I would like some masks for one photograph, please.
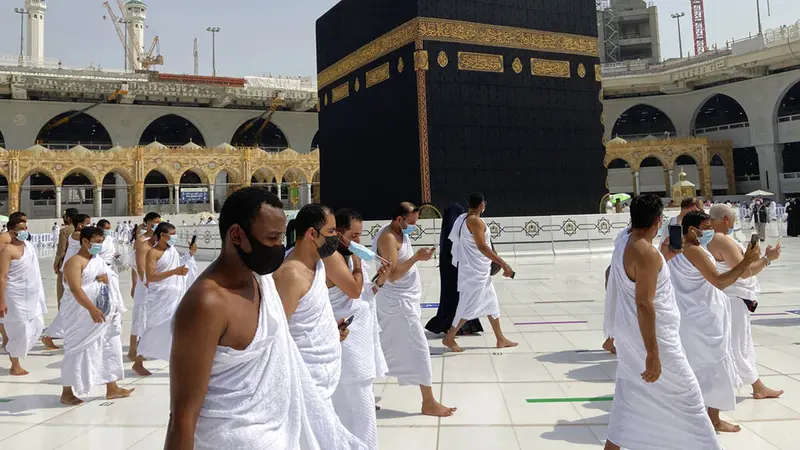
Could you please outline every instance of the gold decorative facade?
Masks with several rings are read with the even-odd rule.
[[[699,174],[701,195],[708,199],[712,198],[713,194],[711,175],[711,161],[715,155],[719,156],[726,169],[727,185],[729,195],[735,193],[735,176],[732,141],[712,141],[705,137],[697,138],[688,138],[626,142],[618,139],[611,140],[606,144],[605,167],[609,166],[611,162],[618,159],[627,163],[636,177],[644,160],[652,157],[659,161],[665,172],[665,191],[669,193],[672,191],[674,172],[677,167],[676,160],[682,156],[689,156],[695,160]],[[634,191],[639,190],[634,182]]]
[[[367,72],[366,73],[366,87],[369,88],[389,79],[390,77],[390,66],[388,62],[387,62]]]
[[[458,52],[458,69],[461,70],[486,72],[499,73],[504,73],[503,55],[467,52]]]
[[[266,152],[259,148],[237,148],[227,146],[211,149],[188,145],[180,148],[171,148],[153,144],[145,147],[117,148],[106,151],[90,151],[80,147],[65,151],[51,151],[39,146],[24,150],[0,150],[0,175],[5,176],[8,182],[9,196],[9,213],[19,211],[22,185],[29,176],[37,173],[48,176],[53,182],[58,193],[66,176],[77,174],[85,176],[91,185],[82,188],[104,189],[103,180],[107,174],[117,174],[127,183],[129,215],[141,215],[144,210],[144,198],[145,178],[151,171],[157,171],[164,175],[169,185],[179,185],[182,175],[188,172],[195,173],[204,185],[214,185],[218,175],[224,171],[228,174],[228,184],[234,188],[249,186],[253,177],[267,177],[270,182],[274,177],[278,183],[289,182],[303,182],[310,183],[319,177],[319,150],[301,154],[289,149],[276,153]],[[115,189],[121,186],[111,185],[106,189]]]
[[[552,60],[536,58],[531,58],[531,75],[538,76],[566,78],[571,78],[570,67],[569,61]]]

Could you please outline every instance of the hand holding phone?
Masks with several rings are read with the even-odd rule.
[[[751,235],[751,239],[750,241],[749,248],[754,248],[759,242],[760,238],[759,234],[755,233]]]
[[[670,225],[668,229],[669,229],[669,248],[674,251],[682,250],[683,244],[683,238],[682,227],[679,225]]]
[[[349,326],[353,321],[355,316],[353,315],[348,318],[338,325],[338,329],[341,330],[343,330],[349,327]]]
[[[194,234],[191,240],[190,247],[195,245],[197,240],[197,236],[198,235]]]

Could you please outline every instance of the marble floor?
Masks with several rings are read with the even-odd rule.
[[[516,280],[495,280],[503,314],[502,325],[509,338],[519,341],[520,347],[497,351],[491,331],[481,336],[460,338],[460,344],[468,350],[463,354],[443,354],[440,337],[430,336],[436,393],[445,404],[460,408],[452,418],[438,419],[419,415],[420,392],[414,387],[400,387],[391,379],[377,380],[374,390],[382,409],[378,414],[380,445],[382,450],[519,449],[597,449],[604,443],[614,388],[615,357],[598,350],[603,340],[603,274],[610,256],[565,256],[556,258],[533,258],[510,260],[517,273]],[[165,362],[151,361],[146,364],[155,373],[146,379],[134,375],[128,362],[124,386],[137,388],[133,398],[106,402],[101,387],[92,392],[96,396],[80,407],[65,407],[59,403],[61,352],[47,353],[39,344],[24,364],[31,374],[21,378],[7,376],[8,359],[0,356],[0,449],[46,450],[57,449],[147,450],[162,448],[168,418],[169,368]],[[740,433],[719,437],[726,450],[797,449],[795,432],[800,426],[800,314],[800,301],[800,285],[795,277],[800,269],[800,240],[783,238],[784,256],[760,276],[763,292],[757,317],[753,318],[753,332],[762,379],[770,386],[787,390],[782,399],[753,401],[745,388],[739,393],[737,409],[724,415],[743,426]],[[439,291],[438,270],[432,265],[422,268],[424,287],[423,321],[434,315]],[[54,275],[48,268],[53,260],[45,255],[41,260],[50,310],[46,323],[55,315]],[[123,336],[129,336],[130,315],[124,324]],[[123,276],[124,290],[129,290],[129,277]]]

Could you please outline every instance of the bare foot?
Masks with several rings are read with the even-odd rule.
[[[505,338],[502,339],[497,341],[497,348],[511,348],[520,345],[516,342],[511,341]]]
[[[453,352],[457,353],[464,352],[464,349],[459,346],[455,340],[450,341],[446,338],[442,340],[442,344],[446,346],[448,348]]]
[[[129,352],[127,355],[127,359],[130,361],[135,362],[137,358],[137,356],[135,353],[133,354]]]
[[[753,393],[753,399],[759,399],[778,398],[785,392],[782,390],[777,390],[768,388],[762,384],[762,386],[759,390],[754,388]]]
[[[61,348],[57,346],[53,343],[53,338],[49,337],[46,336],[41,339],[41,341],[45,347],[46,350],[51,351],[59,350]]]
[[[69,393],[62,393],[60,400],[61,403],[70,406],[74,406],[82,404],[84,401],[78,398],[71,392]]]
[[[27,375],[30,373],[21,367],[11,367],[8,373],[12,376],[22,376]]]
[[[118,388],[108,390],[106,397],[109,401],[110,400],[129,397],[135,390],[135,388],[131,389],[124,389],[117,387]]]
[[[738,425],[735,425],[723,420],[720,420],[719,423],[715,424],[714,425],[716,431],[724,433],[733,433],[740,432],[742,428]]]
[[[457,408],[453,408],[447,407],[438,402],[434,401],[429,403],[423,403],[421,411],[423,415],[433,416],[438,417],[447,417],[452,416],[456,412]]]
[[[613,354],[616,354],[616,349],[614,344],[614,340],[613,338],[609,338],[603,343],[602,348],[605,350]]]
[[[142,376],[149,376],[153,374],[145,368],[142,361],[137,360],[134,364],[133,363],[132,369],[137,375]]]

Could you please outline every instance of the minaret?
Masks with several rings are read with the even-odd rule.
[[[31,64],[37,67],[43,66],[44,60],[44,14],[47,8],[45,0],[25,0],[25,8],[28,13],[27,44],[27,56]]]
[[[129,44],[130,48],[138,48],[138,51],[134,53],[135,57],[139,58],[144,56],[144,33],[147,5],[141,0],[128,0],[125,4],[127,19],[129,23]],[[137,60],[134,65],[134,70],[141,70],[141,62]]]

